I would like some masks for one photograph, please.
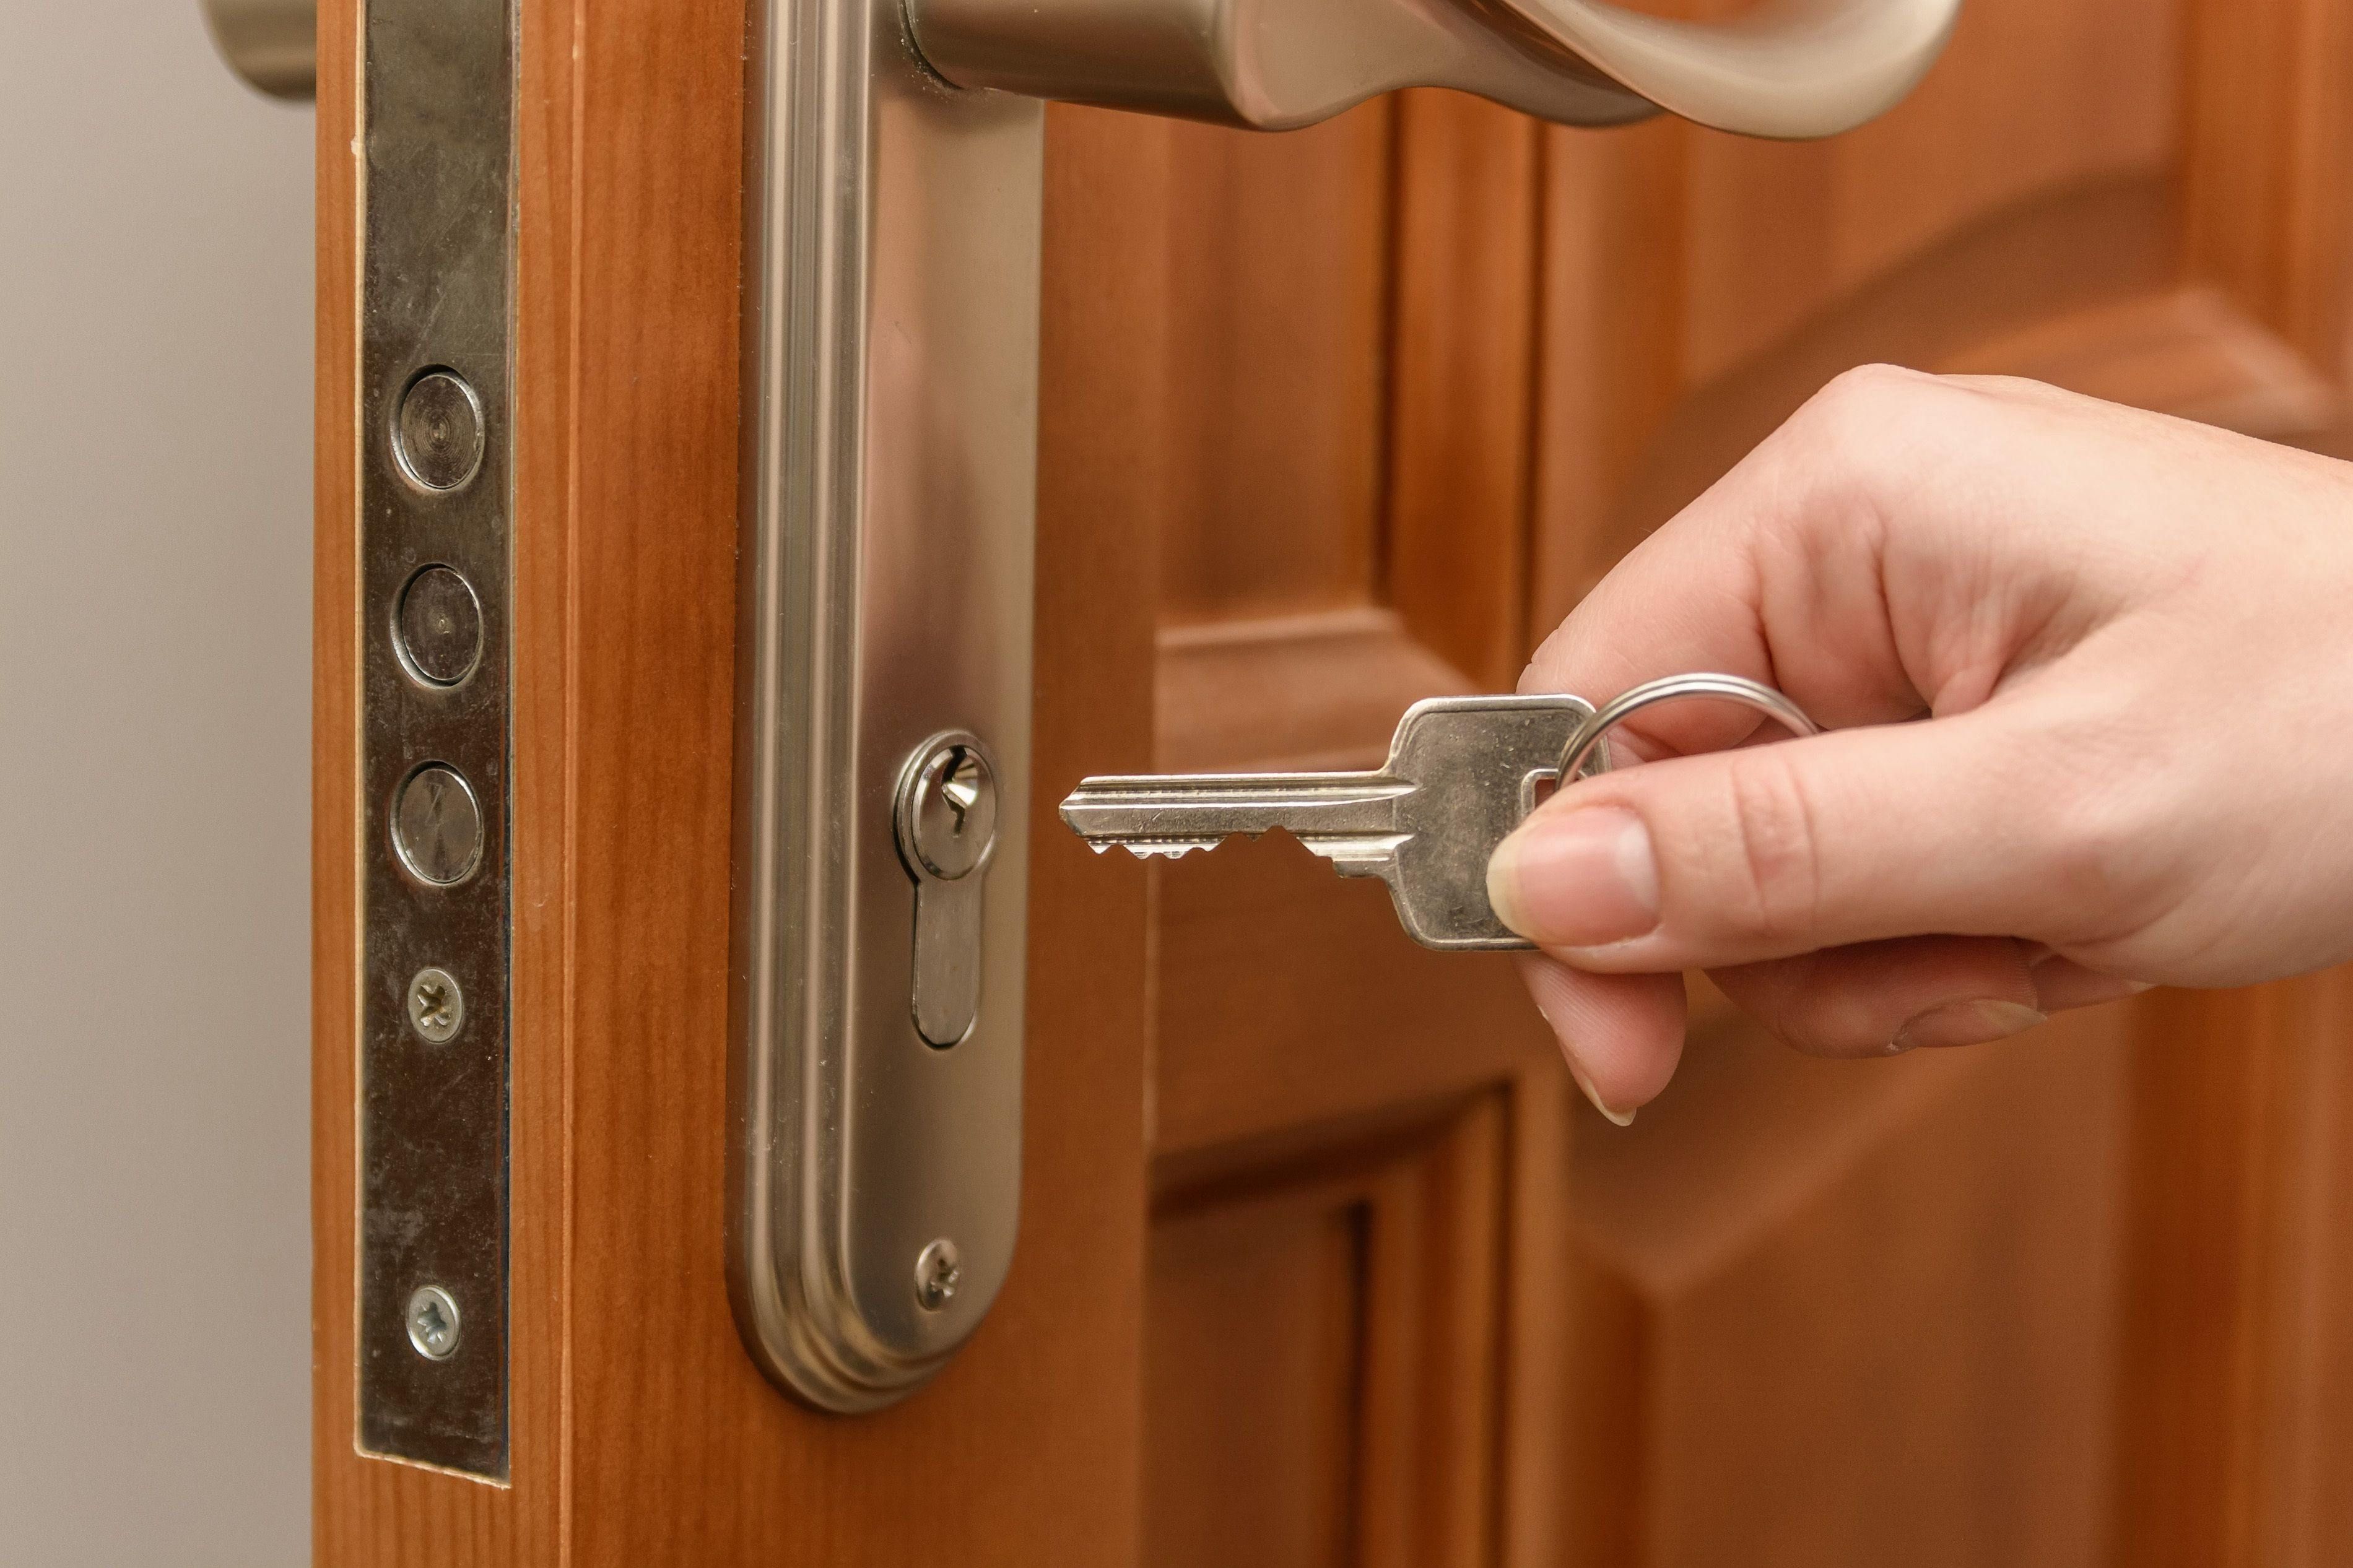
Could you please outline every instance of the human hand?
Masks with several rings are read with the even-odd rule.
[[[1612,732],[1620,769],[1561,790],[1496,850],[1488,879],[1497,914],[1543,951],[1525,961],[1526,979],[1588,1098],[1620,1121],[1663,1089],[1680,1056],[1686,1013],[1680,972],[1704,968],[1736,1003],[1799,1049],[1841,1057],[1990,1040],[2150,984],[2232,985],[2311,970],[2353,955],[2353,465],[2019,381],[1866,368],[1843,374],[1615,569],[1536,652],[1520,689],[1607,698],[1663,674],[1725,670],[1778,686],[1830,731],[1789,742],[1748,710],[1702,701],[1650,708]]]

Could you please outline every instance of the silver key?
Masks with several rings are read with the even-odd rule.
[[[1120,845],[1140,857],[1176,856],[1213,847],[1229,837],[1284,829],[1346,876],[1377,877],[1387,883],[1404,930],[1421,944],[1437,949],[1525,949],[1532,945],[1500,923],[1487,900],[1484,871],[1492,851],[1556,781],[1564,750],[1595,710],[1580,698],[1567,695],[1440,698],[1417,702],[1398,722],[1387,765],[1376,772],[1090,777],[1061,804],[1062,819],[1099,853]],[[1583,777],[1607,767],[1606,744],[1599,744],[1578,773]]]
[[[1088,778],[1061,805],[1063,819],[1099,853],[1123,845],[1140,857],[1183,855],[1233,837],[1284,828],[1346,875],[1383,879],[1406,931],[1425,945],[1441,949],[1525,949],[1532,945],[1501,925],[1485,896],[1485,869],[1494,847],[1533,809],[1544,787],[1571,770],[1582,779],[1609,767],[1605,732],[1638,711],[1662,702],[1696,699],[1739,702],[1802,738],[1819,731],[1786,695],[1744,676],[1698,673],[1662,678],[1630,689],[1599,710],[1574,696],[1495,696],[1428,700],[1412,706],[1398,723],[1387,766],[1376,772]]]

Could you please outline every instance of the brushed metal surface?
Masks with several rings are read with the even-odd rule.
[[[908,48],[896,0],[761,0],[754,6],[747,239],[744,523],[741,588],[730,1282],[743,1339],[767,1374],[813,1405],[845,1412],[890,1403],[931,1375],[978,1327],[1011,1266],[1019,1200],[1042,108],[1036,100],[944,89]],[[894,841],[893,800],[908,758],[941,731],[970,731],[993,749],[998,800],[995,849],[981,899],[978,1017],[958,1044],[936,1049],[919,1034],[911,1009],[917,884]],[[952,1294],[919,1292],[918,1260],[943,1240],[956,1261]]]
[[[307,100],[315,97],[315,62],[316,0],[200,0],[207,27],[223,59],[237,76],[261,93],[290,100]]]
[[[1853,128],[1897,103],[1936,59],[1957,16],[1961,0],[1768,0],[1728,22],[1690,22],[1644,16],[1599,0],[908,0],[909,24],[925,59],[952,83],[1271,130],[1303,127],[1389,89],[1419,85],[1460,89],[1556,122],[1594,125],[1625,122],[1663,110],[1717,129],[1766,137],[1810,139]]]
[[[363,1450],[497,1479],[508,1471],[509,789],[512,27],[512,0],[370,0],[363,19],[364,167],[358,361],[360,771],[353,816],[362,894],[359,1046],[358,1441]],[[443,1005],[412,1016],[414,983],[430,971],[450,982]],[[445,635],[430,605],[407,602],[412,584],[439,583],[439,609],[455,618]],[[412,1318],[421,1301],[434,1323]]]

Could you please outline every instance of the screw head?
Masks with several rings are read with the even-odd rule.
[[[944,880],[955,880],[978,868],[993,848],[998,805],[998,790],[993,766],[975,736],[952,734],[936,737],[919,751],[902,791],[900,819],[902,845],[922,869]]]
[[[419,970],[410,982],[406,998],[406,1013],[413,1028],[420,1037],[432,1044],[446,1043],[456,1036],[464,1022],[463,992],[455,977],[441,968],[430,966]]]
[[[483,411],[475,393],[463,378],[447,369],[434,369],[416,378],[403,393],[396,422],[394,447],[401,468],[417,486],[443,492],[461,487],[480,469],[486,446]]]
[[[401,786],[393,812],[392,837],[401,862],[415,877],[435,886],[449,886],[465,880],[477,868],[483,850],[484,823],[480,806],[467,781],[446,764],[432,763],[417,770]]]
[[[940,1311],[955,1298],[961,1279],[959,1252],[952,1240],[943,1237],[929,1243],[919,1255],[915,1268],[916,1296],[919,1305],[928,1311]]]
[[[455,1353],[460,1340],[460,1319],[457,1304],[448,1292],[435,1284],[417,1288],[408,1300],[405,1316],[408,1337],[416,1352],[431,1361],[445,1361]]]

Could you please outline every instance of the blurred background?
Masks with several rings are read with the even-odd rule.
[[[195,0],[0,1],[0,1559],[13,1564],[293,1564],[309,1560],[308,851],[313,116],[244,87],[216,58]]]

